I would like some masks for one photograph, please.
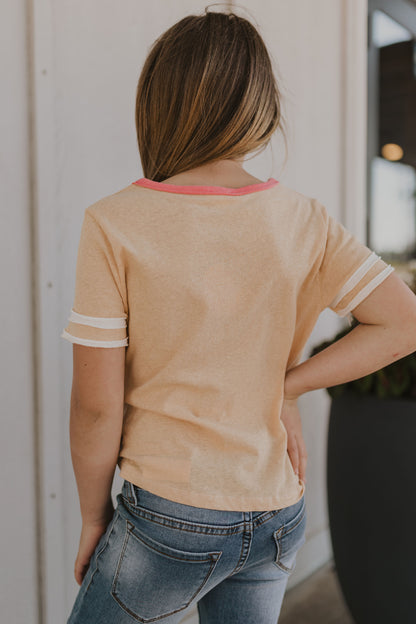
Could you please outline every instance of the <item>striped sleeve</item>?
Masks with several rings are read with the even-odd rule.
[[[321,302],[321,309],[328,307],[341,317],[345,317],[369,295],[394,269],[370,248],[362,243],[338,221],[328,214],[325,208],[321,204],[325,223],[323,239],[326,243],[319,271],[319,278]]]
[[[61,333],[61,337],[70,342],[88,346],[106,348],[128,346],[128,318],[125,289],[123,285],[122,268],[116,258],[108,237],[92,212],[87,208],[84,214],[77,255],[75,281],[75,291],[73,305],[69,312],[68,323]]]

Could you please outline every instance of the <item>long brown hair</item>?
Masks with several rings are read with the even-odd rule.
[[[254,156],[266,148],[275,130],[279,128],[286,142],[281,111],[280,94],[273,71],[271,60],[262,37],[251,22],[233,12],[209,12],[206,6],[204,14],[187,16],[177,22],[155,40],[144,63],[137,86],[135,118],[138,144],[144,176],[155,181],[160,181],[187,170],[223,159],[237,159],[257,150]]]

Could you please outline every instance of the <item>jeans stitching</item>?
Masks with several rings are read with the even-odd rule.
[[[239,525],[232,525],[228,528],[223,530],[217,527],[218,525],[201,524],[184,520],[176,520],[152,511],[147,511],[143,509],[138,509],[133,507],[129,504],[125,504],[127,508],[132,515],[139,518],[145,518],[155,523],[184,531],[200,533],[208,533],[220,535],[225,535],[238,533],[244,530],[241,522]]]
[[[133,516],[146,519],[157,524],[163,525],[183,531],[221,535],[227,535],[236,534],[244,531],[244,521],[231,525],[225,529],[218,528],[218,525],[214,525],[183,520],[176,520],[153,511],[135,507],[130,501],[124,498],[126,508]],[[267,511],[253,521],[253,527],[260,526],[280,513],[281,509],[278,510]]]
[[[182,558],[174,556],[160,550],[155,546],[149,543],[138,535],[135,534],[133,530],[136,527],[131,522],[127,521],[128,529],[130,536],[132,536],[144,544],[149,548],[163,555],[172,559],[176,559],[180,561],[208,561],[211,559],[217,560],[221,555],[223,551],[213,551],[206,553],[209,557],[206,559],[200,559],[188,558],[184,557]]]
[[[133,534],[132,530],[135,526],[126,519],[126,527],[122,550],[118,562],[117,568],[113,580],[111,588],[111,594],[113,597],[124,610],[136,620],[142,622],[150,622],[162,619],[168,615],[171,615],[187,608],[195,597],[200,592],[211,576],[214,569],[223,551],[216,551],[209,554],[209,559],[199,561],[204,562],[211,562],[209,569],[204,580],[184,607],[177,609],[153,618],[143,618],[129,609],[121,600],[117,595],[116,586],[128,540],[132,537],[138,537]],[[153,549],[157,552],[161,552],[154,548]],[[217,553],[217,557],[213,556]],[[161,554],[166,554],[162,552]]]
[[[253,526],[260,526],[266,522],[273,518],[277,515],[283,510],[281,509],[277,509],[279,510],[275,510],[267,512],[266,512],[260,516],[259,516],[254,520],[253,521]],[[266,515],[266,514],[270,514],[271,515]]]
[[[244,537],[241,544],[241,548],[239,557],[236,565],[232,571],[228,574],[226,578],[228,578],[233,575],[241,569],[244,565],[248,558],[250,548],[249,548],[245,561],[241,561],[241,556],[243,551],[244,545]],[[245,517],[244,520],[244,532],[246,531],[246,527],[248,524],[250,531],[250,544],[251,546],[251,541],[253,537],[254,530],[254,526],[253,521],[247,523]]]
[[[288,531],[287,531],[283,533],[282,532],[286,526],[284,525],[277,530],[276,533],[278,535],[278,539],[279,539],[284,536],[285,536],[294,530],[302,520],[305,514],[305,512],[303,511],[295,525],[291,526]]]
[[[301,516],[294,526],[284,533],[282,532],[285,527],[284,525],[274,533],[275,542],[277,547],[277,559],[273,562],[284,571],[288,573],[294,570],[294,565],[291,569],[284,565],[281,561],[281,546],[279,540],[283,537],[291,533],[299,524],[303,519],[305,515],[305,507],[302,514],[300,511]],[[299,549],[302,544],[303,543],[299,543],[297,551]]]

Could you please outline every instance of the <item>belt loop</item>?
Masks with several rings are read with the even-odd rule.
[[[133,483],[129,481],[130,492],[131,498],[135,506],[137,506],[138,503]]]

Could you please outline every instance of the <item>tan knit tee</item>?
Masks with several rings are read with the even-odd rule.
[[[303,349],[320,313],[327,307],[343,318],[395,269],[337,222],[318,200],[304,195],[273,179],[241,188],[173,185],[141,178],[121,190],[94,203],[85,210],[78,250],[74,299],[68,323],[61,336],[71,342],[98,347],[127,347],[123,429],[118,462],[120,476],[155,494],[180,503],[205,508],[238,511],[273,510],[296,503],[304,493],[305,485],[295,474],[287,450],[287,433],[280,419],[285,371],[301,361]]]

